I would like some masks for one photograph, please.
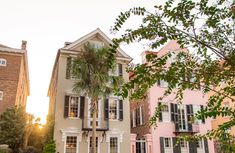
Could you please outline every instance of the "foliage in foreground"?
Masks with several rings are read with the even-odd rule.
[[[227,100],[234,103],[235,99],[235,55],[234,30],[233,30],[235,15],[235,9],[232,1],[226,0],[202,0],[198,1],[186,0],[179,1],[169,0],[163,5],[158,5],[154,6],[154,11],[149,11],[144,7],[133,8],[120,14],[116,21],[112,31],[117,32],[121,29],[124,23],[133,15],[142,17],[142,21],[137,29],[127,29],[121,38],[113,39],[114,43],[112,51],[114,57],[115,49],[122,43],[131,43],[137,41],[147,41],[149,46],[153,49],[157,48],[171,40],[176,40],[180,44],[182,48],[188,48],[191,54],[181,53],[177,55],[176,61],[172,63],[169,67],[165,67],[166,62],[173,54],[168,54],[160,58],[155,55],[147,55],[149,65],[139,65],[133,69],[135,76],[130,82],[124,85],[118,94],[127,97],[130,89],[135,90],[130,98],[142,98],[148,89],[152,86],[159,80],[163,80],[168,82],[168,87],[161,99],[177,90],[175,100],[181,102],[183,95],[183,91],[188,89],[193,90],[201,90],[206,94],[210,94],[208,104],[205,109],[201,111],[197,114],[196,118],[200,119],[221,116],[227,116],[230,120],[220,125],[217,130],[210,131],[205,135],[198,135],[193,138],[199,139],[205,137],[212,139],[214,138],[220,141],[221,147],[225,152],[235,152],[234,143],[227,143],[232,142],[232,136],[225,131],[235,125],[235,109],[232,107],[226,107],[222,105],[223,101]],[[151,119],[151,123],[155,125],[160,111],[158,108],[156,113]],[[193,137],[188,137],[189,140]]]
[[[44,146],[43,151],[43,153],[55,153],[56,151],[56,146],[54,141],[50,141]]]
[[[4,112],[0,115],[0,144],[7,144],[13,151],[13,153],[18,153],[19,149],[23,144],[23,142],[25,130],[27,118],[24,108],[20,107],[11,107],[13,108],[9,108]]]

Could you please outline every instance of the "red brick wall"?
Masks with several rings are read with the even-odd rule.
[[[0,66],[0,90],[3,91],[3,100],[0,100],[0,113],[4,111],[7,107],[11,107],[15,105],[16,101],[16,97],[17,93],[18,83],[20,71],[21,63],[22,56],[18,56],[13,54],[8,53],[10,54],[1,53],[0,51],[0,58],[3,58],[7,60],[7,66]]]
[[[144,124],[142,125],[140,125],[136,127],[132,127],[131,129],[131,133],[137,134],[137,139],[140,138],[144,138],[142,137],[146,134],[150,134],[150,128],[149,124],[150,114],[149,104],[147,98],[143,100],[133,101],[131,101],[130,108],[131,112],[135,109],[141,107],[139,106],[143,106],[144,112]]]

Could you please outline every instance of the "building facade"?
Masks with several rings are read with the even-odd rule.
[[[0,114],[6,110],[6,108],[12,107],[15,106],[23,106],[25,109],[27,98],[29,94],[29,78],[28,69],[27,52],[26,48],[27,42],[22,40],[22,44],[21,49],[17,49],[8,47],[0,44]]]
[[[208,99],[207,96],[202,93],[202,91],[190,90],[186,90],[184,93],[184,97],[181,104],[179,104],[174,101],[175,95],[173,94],[169,95],[160,102],[158,102],[158,98],[162,96],[167,86],[167,82],[160,80],[155,85],[150,88],[146,94],[145,99],[139,102],[131,102],[131,134],[131,148],[133,153],[214,153],[214,149],[212,141],[206,139],[195,142],[187,142],[183,140],[178,141],[177,136],[180,134],[205,134],[207,131],[212,129],[211,124],[211,119],[196,120],[192,120],[193,116],[206,105]],[[171,41],[167,44],[157,52],[143,52],[142,57],[142,62],[146,63],[145,55],[150,53],[152,54],[156,54],[160,57],[166,54],[170,51],[176,52],[183,51],[187,51],[187,49],[183,49],[178,45],[176,41]],[[149,120],[151,116],[153,116],[156,109],[159,105],[164,105],[164,109],[160,112],[159,120],[156,127],[154,126],[149,126]],[[167,62],[172,62],[170,58]]]
[[[68,65],[73,57],[76,57],[78,53],[82,51],[83,45],[88,42],[94,45],[94,47],[106,46],[113,42],[99,29],[96,29],[90,33],[71,43],[66,42],[64,47],[58,50],[58,53],[55,61],[48,93],[50,101],[49,108],[49,115],[53,116],[55,121],[54,130],[54,139],[56,143],[56,153],[89,153],[91,149],[91,129],[92,118],[90,110],[90,98],[84,93],[77,93],[73,92],[73,78],[70,77],[68,71]],[[130,120],[129,116],[130,112],[129,99],[123,99],[114,95],[110,95],[107,100],[100,100],[98,106],[99,112],[97,115],[97,137],[96,139],[97,153],[130,153]],[[119,48],[117,51],[116,58],[117,68],[114,73],[117,75],[122,76],[125,81],[129,80],[128,73],[124,70],[132,59],[123,51]],[[108,114],[109,118],[104,114]]]

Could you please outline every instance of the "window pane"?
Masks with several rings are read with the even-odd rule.
[[[117,119],[117,105],[118,101],[116,100],[110,100],[109,107],[109,118],[112,119]]]
[[[78,109],[79,103],[78,105],[79,101],[79,97],[70,97],[69,106],[69,117],[78,117]]]
[[[66,143],[66,153],[76,153],[77,145],[76,146],[77,142],[77,137],[75,136],[67,136]]]
[[[110,137],[110,153],[118,153],[118,138],[116,137]]]
[[[92,153],[92,137],[90,137],[89,150],[90,153]],[[98,137],[96,137],[96,151],[94,152],[98,153]]]

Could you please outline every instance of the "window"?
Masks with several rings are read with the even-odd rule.
[[[172,147],[171,138],[165,137],[164,140],[164,147],[167,148],[171,148]]]
[[[162,110],[162,121],[165,122],[170,122],[170,117],[169,108],[167,104],[165,105],[163,105],[161,112]]]
[[[0,58],[0,66],[6,66],[7,64],[7,60],[2,58]]]
[[[110,100],[109,107],[109,118],[112,119],[119,119],[117,118],[118,114],[118,100]]]
[[[146,147],[145,140],[144,139],[140,139],[136,141],[136,153],[146,153]]]
[[[144,111],[143,106],[140,106],[140,107],[134,110],[133,110],[132,114],[133,120],[133,127],[135,127],[139,125],[143,125],[144,123]]]
[[[89,146],[89,153],[92,153],[92,137],[90,137]],[[99,147],[98,142],[98,137],[96,137],[96,149],[95,153],[98,153],[99,148],[97,147]]]
[[[184,139],[180,139],[180,144],[181,148],[187,148],[187,143]]]
[[[77,147],[77,137],[75,136],[67,136],[66,141],[66,151],[64,152],[69,153],[76,153]]]
[[[118,138],[116,137],[110,137],[110,153],[118,153]]]
[[[96,49],[99,49],[103,47],[104,45],[104,43],[99,41],[90,41],[90,45]]]
[[[0,100],[3,100],[3,91],[0,91]]]
[[[203,145],[202,140],[197,140],[196,143],[197,148],[203,148]]]
[[[133,123],[133,127],[136,127],[136,110],[133,110],[132,113]]]
[[[197,124],[201,124],[202,121],[196,118],[197,111],[198,113],[201,109],[200,105],[193,105],[193,109],[194,119],[194,123]]]
[[[69,117],[73,118],[74,116],[74,118],[78,117],[79,111],[78,107],[79,105],[79,97],[75,97],[71,96],[69,98]]]
[[[178,105],[178,109],[179,119],[179,130],[185,131],[186,129],[187,131],[187,124],[186,115],[185,106],[183,105]]]

